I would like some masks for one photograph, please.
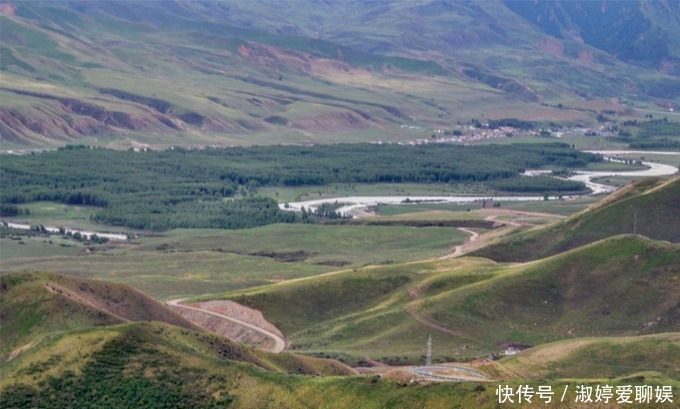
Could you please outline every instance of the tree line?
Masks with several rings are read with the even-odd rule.
[[[276,146],[229,148],[198,150],[173,149],[164,151],[135,152],[76,146],[33,155],[3,157],[0,166],[0,203],[13,205],[36,201],[56,201],[68,204],[101,206],[93,220],[108,224],[155,230],[175,228],[246,228],[272,223],[301,221],[299,215],[280,210],[273,199],[252,196],[257,186],[284,186],[323,185],[331,183],[430,183],[487,182],[497,180],[512,180],[527,168],[553,167],[564,168],[582,167],[588,163],[601,160],[599,156],[577,151],[563,143],[496,146],[425,145],[417,146],[362,144],[348,144],[313,146]]]

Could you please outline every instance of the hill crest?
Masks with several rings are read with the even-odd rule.
[[[636,233],[654,239],[680,243],[680,216],[677,211],[677,203],[680,203],[680,177],[676,176],[668,180],[653,178],[645,179],[635,182],[608,196],[584,210],[565,219],[546,226],[513,234],[472,252],[471,255],[490,258],[499,261],[527,261],[544,257],[568,250],[615,235]]]

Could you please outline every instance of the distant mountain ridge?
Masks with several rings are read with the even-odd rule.
[[[32,146],[45,147],[81,142],[124,148],[160,145],[351,142],[401,137],[400,125],[411,124],[440,128],[481,116],[580,122],[594,122],[598,112],[591,109],[557,109],[559,103],[587,99],[644,101],[673,106],[680,104],[678,24],[680,13],[677,1],[604,3],[611,12],[598,13],[593,2],[529,2],[377,1],[318,2],[236,1],[190,2],[186,1],[66,2],[4,0],[0,8],[2,23],[0,137],[10,147]]]
[[[631,2],[613,1],[561,1],[557,0],[536,2],[505,0],[505,5],[545,32],[557,38],[570,39],[587,44],[602,50],[624,61],[646,67],[652,67],[673,75],[680,75],[680,0]]]

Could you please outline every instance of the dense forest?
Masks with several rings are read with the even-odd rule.
[[[588,163],[601,160],[599,156],[576,151],[564,143],[493,146],[425,145],[419,146],[348,144],[304,147],[284,146],[191,150],[177,149],[141,152],[119,151],[81,146],[71,146],[55,151],[23,156],[4,156],[0,167],[0,202],[15,204],[48,200],[66,203],[98,206],[103,208],[94,215],[94,220],[108,224],[155,230],[183,227],[245,228],[272,223],[301,221],[300,216],[280,210],[273,199],[253,196],[257,186],[283,186],[322,185],[330,183],[414,183],[485,182],[503,180],[517,180],[522,184],[521,191],[540,193],[546,191],[581,190],[585,186],[552,182],[549,187],[539,183],[529,188],[517,177],[524,169],[546,167],[582,167]],[[502,185],[512,192],[512,181]]]
[[[628,143],[631,149],[675,150],[680,148],[680,123],[670,122],[665,118],[642,122],[634,120],[623,122],[623,126],[637,128],[637,135],[633,135],[629,128],[623,128],[617,140]]]
[[[560,194],[566,192],[579,192],[585,190],[585,186],[582,182],[567,180],[546,176],[536,176],[532,177],[518,177],[496,180],[489,182],[489,185],[495,189],[510,192],[535,192],[539,191],[548,194]]]

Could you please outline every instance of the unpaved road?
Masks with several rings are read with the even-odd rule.
[[[564,218],[565,216],[541,212],[532,212],[507,209],[487,209],[479,211],[485,213],[495,213],[485,217],[485,220],[508,226],[519,227],[530,224],[509,220],[498,220],[497,217],[508,214],[524,216],[550,217],[553,218]],[[449,254],[440,257],[440,259],[445,259],[459,257],[466,251],[478,247],[480,243],[476,243],[480,235],[471,229],[459,227],[458,230],[471,235],[462,244],[453,247],[453,251]]]
[[[270,352],[279,353],[283,351],[286,345],[285,340],[275,333],[229,316],[212,311],[191,306],[181,303],[186,299],[176,299],[165,302],[169,307],[181,308],[196,311],[210,315],[219,318],[255,331],[275,341],[275,346],[269,350]]]
[[[478,371],[459,365],[449,364],[451,365],[436,365],[413,367],[409,371],[415,375],[429,380],[451,382],[478,381],[487,381],[488,379],[485,375]]]
[[[458,230],[466,233],[471,234],[470,235],[463,244],[455,246],[453,249],[453,252],[444,256],[440,257],[440,259],[444,259],[453,258],[460,256],[463,252],[463,251],[469,247],[470,243],[475,242],[480,235],[476,232],[467,228],[459,227]]]

